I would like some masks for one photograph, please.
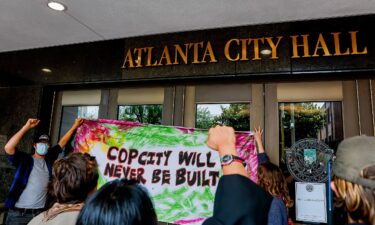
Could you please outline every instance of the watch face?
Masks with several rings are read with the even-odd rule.
[[[225,164],[230,163],[233,159],[232,155],[224,155],[221,159],[222,163]]]

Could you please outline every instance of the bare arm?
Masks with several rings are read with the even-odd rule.
[[[263,131],[264,130],[259,127],[257,128],[255,128],[254,134],[254,138],[255,138],[258,148],[258,153],[263,153],[265,152],[262,140]]]
[[[28,119],[28,120],[24,126],[14,135],[12,137],[6,144],[4,148],[6,153],[9,155],[14,155],[15,153],[16,147],[19,143],[22,138],[27,131],[33,128],[39,124],[40,120],[36,119]]]
[[[235,148],[235,135],[233,127],[220,126],[218,125],[214,128],[210,128],[208,136],[207,145],[211,148],[218,151],[220,156],[221,157],[228,154],[239,156]],[[248,177],[248,173],[242,163],[234,161],[231,164],[223,166],[223,174],[225,175],[236,174]]]
[[[59,141],[58,144],[61,148],[64,148],[78,127],[82,124],[84,120],[80,118],[77,118],[72,126],[64,135]]]

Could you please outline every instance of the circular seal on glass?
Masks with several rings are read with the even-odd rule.
[[[312,192],[314,190],[314,186],[310,184],[308,184],[307,186],[306,184],[306,189],[308,192]]]
[[[293,177],[298,181],[303,182],[325,182],[328,178],[328,162],[332,159],[333,155],[333,150],[329,148],[329,146],[323,142],[317,139],[308,138],[306,139],[302,139],[296,142],[291,148],[286,150],[286,162],[288,170]]]

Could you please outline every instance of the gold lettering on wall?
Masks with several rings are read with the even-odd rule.
[[[346,52],[342,53],[340,47],[340,36],[341,32],[335,32],[330,34],[334,35],[333,36],[334,40],[335,51],[334,56],[347,55],[351,54],[350,53],[350,49],[348,48],[347,47]]]
[[[250,43],[249,41],[250,44],[252,40],[253,41],[254,49],[254,56],[252,60],[260,60],[261,58],[259,56],[259,51],[260,53],[259,46],[259,39],[263,44],[264,42],[264,38],[253,38],[255,39],[250,39]]]
[[[187,64],[188,62],[188,52],[191,47],[192,44],[190,43],[186,44],[185,45],[185,51],[183,52],[181,47],[180,46],[176,44],[175,46],[174,44],[175,48],[175,59],[173,64],[177,65],[179,64],[178,57],[179,56],[180,56],[184,63]]]
[[[160,58],[160,62],[159,60],[158,66],[162,66],[163,64],[164,59],[166,61],[165,65],[172,65],[172,64],[168,48],[167,46],[164,46],[164,49]]]
[[[358,31],[350,31],[351,39],[352,55],[361,54],[367,54],[367,47],[365,46],[363,50],[361,51],[363,52],[358,52],[357,41],[357,35]]]
[[[289,35],[290,39],[286,39],[282,36],[232,38],[225,42],[220,50],[222,55],[217,56],[218,51],[211,41],[203,41],[180,44],[166,45],[157,47],[153,46],[145,47],[129,48],[126,52],[122,67],[124,69],[129,69],[147,67],[166,66],[188,64],[200,64],[215,63],[222,59],[233,62],[244,61],[275,60],[279,59],[280,46],[289,46],[280,44],[283,42],[290,41],[291,49],[291,58],[325,57],[355,55],[363,55],[368,54],[368,49],[366,45],[360,37],[359,31],[349,31],[347,32],[336,32],[307,34]],[[268,49],[272,52],[269,55],[260,53],[262,49]]]
[[[267,42],[271,48],[271,59],[278,59],[277,54],[277,47],[278,47],[280,42],[283,37],[278,35],[276,44],[272,41],[273,37],[266,37]]]
[[[157,64],[157,60],[155,60],[155,61],[152,65],[151,61],[152,57],[152,51],[153,47],[147,47],[147,62],[146,67],[152,66],[156,66]]]
[[[210,42],[208,40],[206,47],[206,49],[205,49],[203,57],[201,62],[204,63],[207,61],[205,59],[207,55],[210,57],[210,61],[208,62],[217,62],[216,58],[214,53]]]
[[[235,42],[238,46],[239,44],[239,39],[233,39],[229,40],[225,45],[224,50],[225,57],[230,61],[238,61],[240,57],[239,53],[238,52],[235,58],[232,58],[230,55],[230,48],[232,43]]]
[[[133,60],[132,55],[130,49],[128,49],[127,54],[126,54],[122,68],[127,68],[126,64],[128,63],[128,68],[134,68]]]
[[[324,53],[323,56],[331,56],[330,52],[329,51],[325,41],[322,34],[319,34],[318,40],[315,48],[314,54],[311,56],[316,57],[320,56],[317,53],[319,49],[322,49]]]
[[[134,53],[138,52],[137,54],[137,58],[136,63],[137,63],[136,67],[142,67],[142,55],[143,51],[147,52],[147,48],[135,48],[134,51]]]
[[[241,58],[240,60],[242,61],[249,60],[247,54],[247,46],[249,42],[250,44],[250,39],[241,39]]]
[[[201,47],[203,47],[203,42],[198,42],[200,43],[192,43],[193,45],[193,63],[192,61],[193,64],[202,63],[198,60],[199,52],[199,47],[203,48]]]
[[[303,43],[301,44],[297,44],[297,38],[300,36],[298,35],[289,36],[292,38],[292,42],[293,52],[292,58],[300,58],[299,54],[298,53],[298,47],[303,47],[304,53],[305,54],[301,57],[312,57],[309,54],[309,46],[308,39],[309,35],[305,34],[307,35],[300,35],[303,39]]]

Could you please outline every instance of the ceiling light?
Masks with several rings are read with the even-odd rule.
[[[51,69],[47,68],[42,68],[41,70],[46,73],[50,73],[53,71]]]
[[[262,51],[261,49],[261,54],[266,55],[267,55],[271,54],[271,50],[267,49],[263,49]]]
[[[54,10],[58,11],[62,11],[66,10],[66,6],[61,3],[54,1],[49,1],[48,3],[48,7]]]

